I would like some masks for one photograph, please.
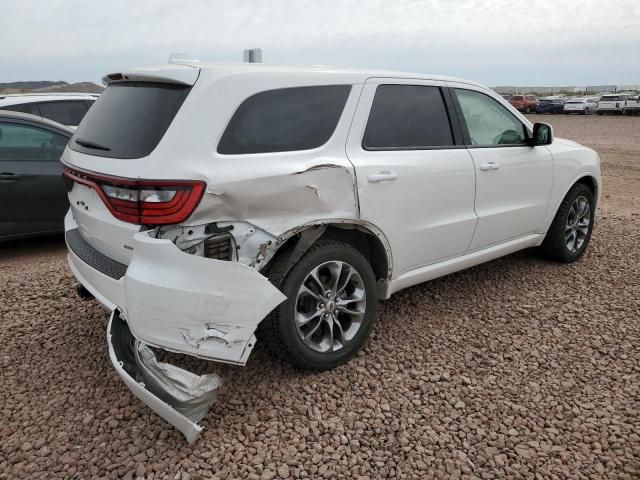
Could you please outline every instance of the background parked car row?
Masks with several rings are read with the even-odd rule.
[[[640,113],[640,95],[636,93],[619,93],[615,94],[604,94],[599,96],[583,97],[568,97],[564,95],[549,96],[540,98],[534,95],[501,95],[522,113],[555,114],[590,114],[595,113],[599,115],[612,114],[618,114],[632,115]]]

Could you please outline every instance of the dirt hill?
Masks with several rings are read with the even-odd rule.
[[[105,88],[91,82],[70,83],[62,81],[35,81],[31,82],[22,82],[0,83],[0,94],[31,93],[47,93],[52,92],[61,93],[70,92],[93,93],[101,93]]]

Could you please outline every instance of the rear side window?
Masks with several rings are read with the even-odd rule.
[[[0,107],[1,110],[6,110],[20,112],[40,116],[40,113],[35,103],[23,103],[19,104],[11,105],[8,106]]]
[[[351,85],[332,85],[326,86],[298,87],[272,90],[259,93],[248,98],[240,105],[230,121],[218,144],[218,154],[246,154],[305,150],[319,147],[326,143],[334,132],[351,89]]]
[[[44,117],[65,125],[78,126],[88,110],[88,106],[85,100],[79,100],[77,101],[64,101],[42,102],[38,103],[41,114]]]
[[[395,85],[381,85],[377,87],[363,141],[363,148],[368,149],[414,149],[449,146],[454,144],[449,120],[440,88],[433,86]]]
[[[192,87],[181,85],[145,82],[122,82],[109,85],[90,108],[69,144],[71,149],[92,155],[125,159],[140,158],[149,155],[159,143]]]

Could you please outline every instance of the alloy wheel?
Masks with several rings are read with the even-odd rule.
[[[307,274],[298,291],[295,304],[295,322],[298,333],[303,343],[313,350],[321,353],[338,351],[353,339],[362,326],[366,307],[366,294],[363,279],[355,268],[346,262],[338,261],[328,261],[314,268]]]
[[[578,196],[574,201],[571,206],[568,213],[565,229],[565,241],[568,250],[573,253],[580,249],[583,245],[589,232],[591,216],[590,205],[588,199],[584,196]]]

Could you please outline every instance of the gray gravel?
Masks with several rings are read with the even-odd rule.
[[[206,429],[194,447],[131,394],[110,367],[105,340],[105,313],[97,304],[76,299],[60,239],[0,245],[0,478],[166,478],[170,479],[375,478],[640,478],[640,217],[636,208],[622,208],[639,197],[638,146],[626,146],[615,124],[635,121],[635,132],[640,131],[640,118],[543,117],[555,125],[557,133],[588,143],[591,136],[583,133],[607,125],[609,138],[593,138],[602,144],[608,190],[587,257],[569,266],[550,263],[524,252],[404,291],[382,305],[371,342],[350,364],[322,374],[302,374],[274,360],[259,346],[245,368],[217,365],[185,358],[179,359],[197,371],[219,371],[226,379],[218,400],[203,421]]]

